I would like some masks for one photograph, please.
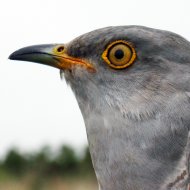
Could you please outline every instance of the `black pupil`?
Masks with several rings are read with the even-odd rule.
[[[122,59],[124,57],[124,53],[123,50],[119,49],[115,51],[115,57],[118,59]]]
[[[60,47],[56,50],[59,52],[62,52],[64,49],[64,47]]]

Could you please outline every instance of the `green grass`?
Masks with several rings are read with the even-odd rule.
[[[53,157],[51,157],[51,149],[47,147],[43,148],[38,152],[25,154],[20,152],[16,149],[11,149],[3,160],[0,160],[0,190],[96,190],[98,189],[96,180],[88,148],[85,148],[83,155],[79,156],[72,147],[64,145],[60,147],[60,148],[57,154]]]
[[[15,177],[9,176],[8,178],[8,175],[4,176],[0,179],[0,189],[5,190],[98,190],[98,188],[96,180],[92,175],[88,176],[75,176],[71,177],[67,176],[67,177],[60,176],[56,176],[49,178],[50,177],[40,176],[35,176],[35,174],[28,174],[22,177]]]

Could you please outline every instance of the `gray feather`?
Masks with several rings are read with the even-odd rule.
[[[86,59],[96,68],[97,74],[92,74],[80,68],[76,68],[71,72],[64,73],[66,79],[71,86],[75,94],[85,121],[92,160],[101,190],[148,190],[152,189],[163,190],[187,190],[189,181],[189,163],[190,143],[189,139],[190,117],[190,101],[189,97],[190,87],[190,43],[180,36],[170,32],[153,29],[137,26],[123,26],[119,27],[108,27],[85,34],[77,38],[67,45],[69,55]],[[121,70],[115,70],[109,67],[102,59],[101,55],[107,45],[116,40],[125,40],[133,44],[137,53],[137,60],[131,67]]]

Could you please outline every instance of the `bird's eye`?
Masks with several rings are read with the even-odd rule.
[[[64,46],[60,46],[56,47],[57,54],[58,53],[63,53],[65,49]]]
[[[122,69],[127,67],[131,65],[134,61],[136,57],[136,53],[135,50],[131,44],[125,41],[121,40],[113,42],[109,45],[108,46],[104,52],[103,51],[102,58],[113,68],[118,69]]]

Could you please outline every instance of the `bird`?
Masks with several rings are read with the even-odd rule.
[[[8,59],[15,60],[34,62],[54,67],[60,70],[60,74],[66,81],[73,91],[75,95],[83,117],[86,129],[88,142],[93,165],[99,186],[99,190],[185,190],[190,189],[190,176],[189,172],[190,160],[190,139],[189,135],[190,125],[190,42],[178,34],[169,31],[134,25],[127,26],[111,26],[94,30],[75,38],[68,43],[35,45],[22,48],[12,53]]]

